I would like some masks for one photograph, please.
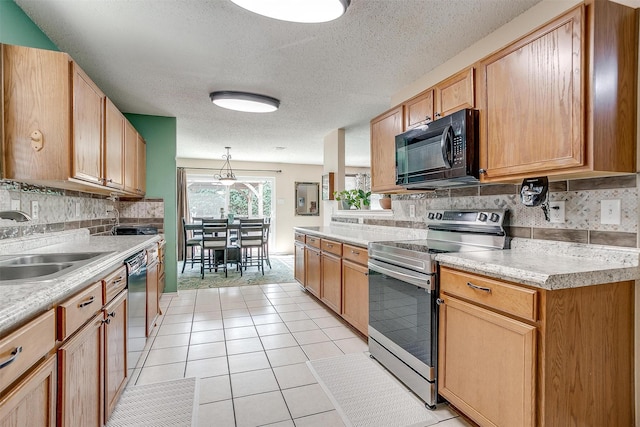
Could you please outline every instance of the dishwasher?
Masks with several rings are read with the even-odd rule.
[[[146,284],[147,262],[146,251],[143,250],[128,258],[124,261],[127,269],[128,298],[127,355],[127,366],[130,374],[136,366],[146,344]]]

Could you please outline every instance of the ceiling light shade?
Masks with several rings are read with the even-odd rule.
[[[338,18],[344,14],[351,0],[230,0],[235,4],[248,10],[268,17],[280,20],[303,23],[317,23],[330,21]]]
[[[278,99],[263,95],[244,92],[230,91],[218,91],[210,93],[210,99],[214,104],[223,108],[229,109],[237,111],[248,112],[264,113],[276,111],[279,107],[280,103]]]
[[[214,175],[214,178],[220,181],[224,185],[231,186],[237,179],[234,174],[230,165],[230,161],[231,157],[229,153],[230,147],[225,147],[227,154],[222,156],[225,161],[219,173]]]

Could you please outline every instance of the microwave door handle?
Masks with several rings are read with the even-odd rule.
[[[443,161],[444,164],[447,168],[451,168],[451,164],[448,158],[447,154],[448,148],[450,145],[448,142],[450,138],[451,129],[451,125],[447,125],[443,131],[441,138],[441,149]]]

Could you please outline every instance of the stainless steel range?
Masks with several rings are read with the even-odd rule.
[[[372,357],[376,359],[426,403],[427,407],[434,408],[437,401],[437,345],[438,311],[437,300],[439,287],[435,254],[444,253],[504,249],[508,243],[503,226],[506,210],[460,210],[456,211],[427,211],[427,240],[418,240],[369,243],[369,349]]]

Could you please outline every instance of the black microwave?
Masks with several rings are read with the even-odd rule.
[[[395,140],[396,162],[396,184],[408,189],[433,189],[477,184],[479,180],[478,150],[479,130],[478,110],[464,109],[429,123],[414,128],[396,136]]]

